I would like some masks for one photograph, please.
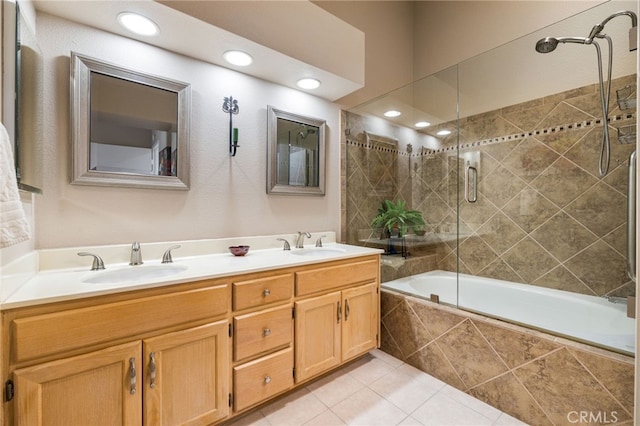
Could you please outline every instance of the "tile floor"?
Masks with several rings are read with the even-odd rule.
[[[363,358],[268,405],[253,413],[239,419],[228,426],[269,426],[300,425],[319,426],[358,425],[368,426],[381,425],[443,425],[525,425],[518,420],[454,388],[379,350],[375,350]]]

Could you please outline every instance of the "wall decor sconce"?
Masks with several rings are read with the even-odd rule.
[[[234,114],[238,114],[239,112],[238,100],[230,96],[224,98],[222,109],[224,112],[229,114],[229,155],[233,157],[236,155],[237,148],[239,147],[238,142],[238,128],[233,128],[232,118]]]

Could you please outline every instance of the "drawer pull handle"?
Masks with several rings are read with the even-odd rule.
[[[341,303],[342,302],[338,301],[337,306],[337,323],[340,323],[341,319],[342,312],[341,307]]]
[[[136,393],[136,377],[135,358],[133,357],[132,356],[129,360],[130,376],[130,394],[132,395]]]
[[[265,289],[263,293],[264,297],[266,297],[270,295],[270,291],[267,287],[267,289]]]
[[[348,304],[348,299],[345,299],[345,322],[346,320],[347,322],[350,311],[349,302]]]
[[[265,384],[269,384],[271,381],[272,380],[271,377],[267,375],[266,377],[265,375],[264,382]]]
[[[270,335],[271,334],[271,330],[269,328],[265,328],[263,331],[263,336],[266,337]]]
[[[153,388],[155,387],[156,377],[156,367],[155,352],[151,352],[149,356],[150,356],[150,387]]]

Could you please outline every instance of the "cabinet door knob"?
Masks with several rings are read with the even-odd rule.
[[[135,358],[133,357],[132,356],[129,360],[130,376],[130,394],[133,394],[132,395],[136,393],[136,377]]]
[[[348,304],[348,299],[345,299],[345,322],[346,320],[347,322],[350,311],[349,302]]]
[[[271,377],[267,375],[266,377],[265,375],[264,382],[265,384],[269,384],[271,381]]]
[[[156,367],[155,352],[151,352],[149,356],[150,358],[150,365],[149,363],[150,371],[150,387],[153,388],[155,387],[156,377]]]
[[[265,289],[263,293],[264,297],[266,297],[270,295],[270,291],[267,287],[267,289]]]
[[[337,323],[340,323],[342,314],[341,303],[342,302],[338,301],[337,306]]]
[[[269,328],[265,328],[263,331],[263,336],[266,337],[270,335],[271,334],[271,330]]]

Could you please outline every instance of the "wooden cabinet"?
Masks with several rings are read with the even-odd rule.
[[[342,291],[342,304],[344,315],[344,320],[342,323],[341,345],[342,361],[346,361],[371,350],[377,347],[378,343],[379,325],[379,305],[378,298],[379,292],[377,282]]]
[[[224,320],[198,327],[171,333],[143,340],[144,365],[143,367],[144,425],[207,425],[224,418],[229,414],[228,398],[229,392],[229,350],[228,321]]]
[[[235,412],[241,412],[293,387],[293,352],[292,343],[294,339],[293,328],[292,302],[294,282],[294,273],[286,273],[270,276],[244,277],[232,283],[234,312],[233,323],[234,358],[233,375],[233,407]]]
[[[142,342],[132,342],[83,355],[45,363],[14,371],[15,389],[15,425],[36,426],[48,424],[59,425],[127,425],[140,424],[142,417],[142,393],[138,387],[140,382]]]
[[[296,371],[296,382],[304,381],[368,351],[378,346],[378,286],[376,282],[366,285],[314,297],[296,302]]]
[[[295,327],[296,339],[296,382],[301,381],[318,374],[338,365],[341,361],[341,294],[340,291],[299,301],[295,303],[296,315]]]
[[[379,316],[379,255],[369,255],[356,258],[323,262],[155,288],[2,311],[2,353],[0,357],[6,398],[1,417],[3,425],[209,425],[219,423],[255,407],[376,347],[378,343]]]
[[[206,425],[228,416],[228,323],[227,320],[113,347],[83,355],[66,358],[14,371],[16,394],[16,425],[131,425],[135,424],[156,425]]]

